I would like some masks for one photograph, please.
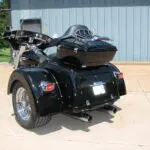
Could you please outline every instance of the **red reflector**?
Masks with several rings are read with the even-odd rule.
[[[49,83],[48,85],[47,83],[46,90],[47,91],[53,91],[55,88],[55,84],[53,83]]]
[[[122,79],[123,77],[123,73],[120,73],[117,75],[119,79]]]

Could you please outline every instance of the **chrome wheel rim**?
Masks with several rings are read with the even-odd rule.
[[[29,102],[29,96],[25,88],[22,87],[18,88],[18,89],[16,93],[16,109],[19,116],[22,120],[27,121],[31,118],[31,106]]]

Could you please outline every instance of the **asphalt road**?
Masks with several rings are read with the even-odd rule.
[[[114,115],[109,114],[107,111],[101,110],[91,112],[93,119],[92,123],[85,123],[68,117],[61,114],[54,116],[50,122],[46,126],[35,129],[31,131],[26,130],[20,127],[16,122],[14,117],[12,108],[11,95],[8,96],[6,93],[8,79],[12,71],[12,67],[7,64],[0,64],[0,150],[43,150],[51,150],[49,149],[58,150],[78,150],[82,149],[91,150],[133,150],[150,150],[150,65],[134,65],[120,65],[118,66],[124,74],[127,86],[128,94],[120,99],[115,105],[119,107],[119,111]]]

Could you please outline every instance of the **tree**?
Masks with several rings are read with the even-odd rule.
[[[6,26],[8,25],[8,11],[4,9],[7,9],[8,7],[8,5],[7,0],[2,0],[0,3],[0,48],[3,48],[8,47],[8,43],[2,39],[2,35]]]

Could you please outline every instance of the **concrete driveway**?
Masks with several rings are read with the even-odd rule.
[[[8,64],[1,64],[0,67],[0,150],[51,150],[49,149],[58,150],[62,149],[69,150],[83,149],[90,150],[106,150],[110,149],[119,150],[150,150],[150,65],[118,65],[118,66],[124,74],[127,86],[128,94],[120,99],[116,104],[121,110],[115,115],[111,115],[105,111],[100,110],[98,111],[91,112],[94,118],[92,123],[85,123],[68,117],[61,114],[54,116],[49,124],[43,127],[28,131],[22,128],[17,124],[13,115],[11,100],[11,96],[7,96],[6,93],[8,79],[12,69]]]

